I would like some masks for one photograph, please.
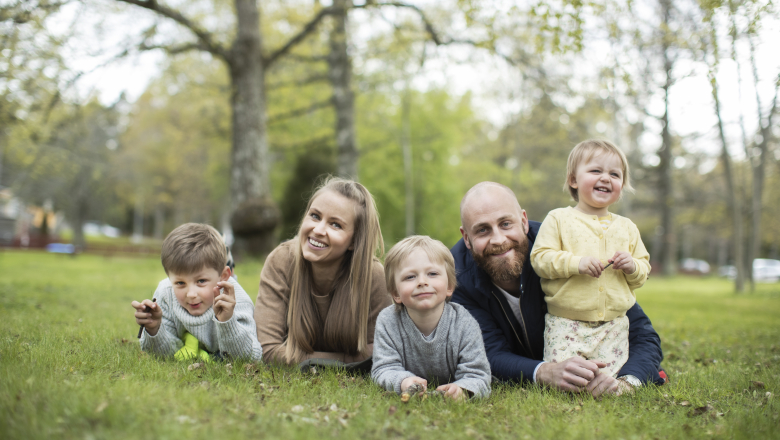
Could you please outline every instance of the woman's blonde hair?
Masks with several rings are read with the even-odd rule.
[[[309,200],[299,231],[315,199],[325,191],[331,191],[355,202],[355,222],[352,240],[352,250],[347,250],[334,283],[334,291],[328,315],[323,323],[312,295],[314,290],[311,263],[304,259],[300,244],[295,244],[293,274],[287,318],[288,335],[285,355],[288,363],[299,363],[305,355],[314,351],[315,343],[319,341],[322,345],[330,347],[335,351],[354,355],[366,352],[368,341],[368,321],[372,288],[372,268],[384,251],[384,244],[381,233],[378,214],[373,197],[363,185],[354,181],[329,176],[318,187]],[[317,334],[317,329],[324,327],[323,334]],[[295,240],[301,240],[298,235]]]
[[[634,192],[634,188],[631,186],[629,172],[629,164],[625,155],[620,148],[608,141],[604,140],[589,139],[581,142],[576,145],[570,153],[567,163],[566,179],[563,187],[564,191],[568,190],[573,199],[578,202],[579,200],[577,188],[570,187],[572,180],[576,178],[577,167],[582,163],[589,160],[598,154],[605,153],[611,153],[617,155],[621,161],[623,170],[623,190],[630,192]]]

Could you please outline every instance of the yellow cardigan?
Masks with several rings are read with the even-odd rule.
[[[644,285],[650,271],[649,256],[635,224],[627,218],[612,214],[612,223],[605,232],[596,216],[586,214],[571,207],[552,210],[541,225],[531,255],[531,262],[537,274],[542,278],[541,283],[548,306],[548,312],[554,315],[578,321],[608,321],[623,316],[635,302],[634,290]],[[631,275],[609,267],[597,278],[579,274],[579,263],[583,256],[595,256],[606,266],[616,251],[627,251],[632,254],[636,269]]]

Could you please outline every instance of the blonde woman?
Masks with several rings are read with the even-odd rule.
[[[296,364],[309,359],[329,359],[349,363],[362,361],[372,356],[374,331],[377,317],[381,310],[392,303],[386,290],[383,267],[376,255],[385,252],[374,200],[366,188],[357,182],[336,178],[328,178],[315,192],[310,200],[296,237],[278,246],[268,257],[262,271],[259,291],[254,313],[259,341],[263,348],[263,358],[268,362]]]

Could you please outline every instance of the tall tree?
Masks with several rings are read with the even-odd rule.
[[[189,31],[194,40],[184,43],[151,44],[146,41],[140,45],[142,49],[163,49],[172,54],[193,50],[204,51],[225,63],[228,69],[231,86],[232,134],[231,198],[233,215],[231,221],[239,250],[256,254],[265,253],[273,247],[273,231],[279,220],[280,214],[271,196],[269,172],[269,154],[266,125],[266,108],[264,86],[264,75],[265,71],[315,30],[323,18],[334,11],[334,7],[320,8],[303,28],[278,48],[270,52],[263,52],[263,40],[260,23],[260,10],[256,0],[234,0],[235,18],[234,38],[227,44],[220,43],[220,39],[201,25],[178,10],[154,0],[116,0],[151,11],[161,17],[171,20]]]

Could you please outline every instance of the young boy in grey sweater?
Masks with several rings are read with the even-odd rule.
[[[387,255],[385,272],[387,287],[395,303],[381,312],[377,320],[374,341],[372,379],[387,390],[401,394],[414,384],[420,384],[425,391],[429,381],[441,384],[436,390],[455,400],[489,396],[491,376],[479,325],[466,309],[449,301],[456,285],[454,260],[449,250],[442,243],[427,236],[410,236],[395,245]]]
[[[226,265],[228,256],[225,244],[219,232],[207,224],[187,223],[176,228],[168,235],[163,244],[161,255],[162,264],[168,277],[160,282],[154,294],[155,303],[147,298],[141,302],[133,301],[136,322],[144,327],[140,343],[142,350],[163,356],[179,359],[198,358],[210,362],[209,353],[255,361],[262,360],[262,349],[256,335],[256,326],[253,318],[254,306],[248,295],[232,276],[232,269]]]

